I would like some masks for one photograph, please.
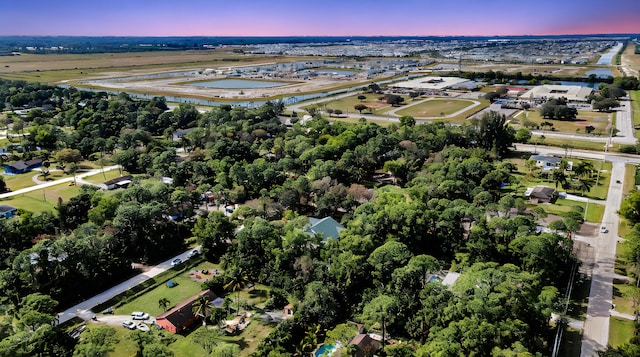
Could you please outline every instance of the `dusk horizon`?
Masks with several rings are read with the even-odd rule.
[[[292,36],[349,37],[407,36],[412,37],[443,36],[536,36],[638,34],[640,30],[637,15],[640,11],[640,3],[614,0],[603,6],[595,0],[583,1],[580,6],[548,0],[541,0],[532,6],[528,3],[505,5],[497,1],[480,3],[467,0],[453,0],[446,3],[427,4],[412,0],[394,4],[378,0],[345,2],[331,0],[318,4],[299,4],[292,0],[278,0],[267,3],[255,0],[245,0],[232,3],[221,3],[198,0],[188,0],[180,3],[164,0],[157,1],[151,6],[144,2],[119,0],[103,3],[93,3],[89,6],[77,0],[60,3],[37,0],[26,2],[10,2],[0,4],[0,36],[166,37],[288,37]]]

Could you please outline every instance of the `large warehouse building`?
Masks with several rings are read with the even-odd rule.
[[[428,91],[437,92],[450,89],[467,90],[473,90],[477,88],[477,84],[473,81],[467,79],[456,77],[440,77],[429,76],[425,77],[422,77],[407,81],[391,84],[388,87],[398,90],[413,91]]]
[[[548,100],[562,97],[566,98],[568,102],[587,102],[590,94],[592,93],[593,89],[586,87],[574,85],[542,85],[532,88],[523,94],[518,98],[532,101],[544,99]]]

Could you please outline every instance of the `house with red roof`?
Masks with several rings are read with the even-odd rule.
[[[171,309],[156,317],[156,323],[166,330],[175,334],[181,332],[193,324],[197,318],[193,311],[193,303],[205,295],[212,304],[217,296],[210,290],[205,290],[183,301]]]

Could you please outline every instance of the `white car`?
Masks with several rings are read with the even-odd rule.
[[[143,323],[140,323],[135,327],[141,331],[146,332],[150,331],[150,327],[147,325]]]
[[[182,260],[179,258],[177,258],[171,261],[171,266],[176,266],[182,263]]]
[[[190,251],[187,255],[188,260],[189,259],[196,256],[200,254],[199,250],[195,249],[197,250]]]
[[[147,313],[141,312],[133,312],[131,315],[133,320],[146,320],[150,317],[149,316]]]
[[[607,233],[609,232],[607,228],[605,227],[607,226],[601,226],[600,231],[602,233]]]
[[[136,324],[132,321],[127,320],[122,323],[122,326],[131,330],[135,329],[136,328]]]

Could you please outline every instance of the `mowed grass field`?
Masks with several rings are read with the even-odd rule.
[[[565,121],[549,119],[546,119],[541,116],[539,110],[531,110],[529,111],[521,111],[514,116],[515,119],[521,122],[526,119],[535,123],[538,125],[545,121],[553,123],[554,131],[575,134],[586,134],[585,127],[590,125],[596,128],[592,133],[593,134],[607,135],[606,129],[609,122],[610,113],[605,113],[589,111],[579,111],[576,121]]]
[[[37,54],[22,54],[18,56],[3,56],[3,65],[0,69],[0,77],[8,79],[16,79],[51,83],[63,80],[80,79],[90,76],[95,76],[105,72],[105,70],[114,71],[149,70],[175,70],[199,67],[215,67],[235,65],[246,65],[277,62],[291,62],[305,59],[304,57],[290,56],[248,55],[234,53],[230,50],[218,50],[182,51],[163,51],[122,53],[41,55]]]
[[[171,279],[178,285],[172,288],[163,283],[123,305],[115,308],[114,313],[120,315],[128,315],[134,311],[144,311],[155,317],[165,311],[158,304],[159,299],[166,298],[170,300],[169,308],[194,295],[203,289],[201,282],[193,278],[197,276],[211,278],[213,275],[202,275],[201,270],[206,269],[212,272],[220,266],[206,261],[198,264],[179,273]],[[237,336],[227,336],[223,333],[219,338],[219,342],[233,343],[238,345],[241,349],[240,356],[246,356],[255,350],[258,345],[273,329],[274,325],[262,323],[255,313],[248,327]],[[197,323],[195,329],[173,336],[177,339],[167,347],[174,352],[176,357],[208,356],[195,339],[195,332],[202,328],[218,328],[214,325],[204,327]],[[260,310],[268,298],[268,288],[260,284],[244,289],[240,292],[241,307],[249,305],[249,311],[253,311],[253,306]],[[136,345],[129,338],[129,331],[121,327],[115,327],[122,339],[111,356],[130,356],[132,350],[136,351]],[[238,295],[234,292],[229,295],[234,302]],[[232,305],[231,313],[234,313],[235,301]],[[154,329],[151,333],[158,334]]]
[[[447,99],[434,99],[432,100],[428,100],[421,103],[409,106],[396,112],[399,115],[408,115],[417,118],[426,117],[424,118],[443,117],[454,113],[466,108],[470,108],[474,103],[469,100]]]
[[[327,109],[340,110],[344,113],[360,113],[353,107],[358,104],[365,104],[369,109],[362,110],[362,114],[370,114],[381,115],[394,108],[394,107],[378,99],[378,98],[384,95],[378,94],[370,94],[372,93],[365,94],[359,93],[351,96],[329,101],[322,102],[315,104],[310,104],[304,108],[316,107],[323,111]],[[360,100],[357,97],[361,95],[365,96],[367,98]],[[405,101],[409,101],[409,96],[402,96]]]

